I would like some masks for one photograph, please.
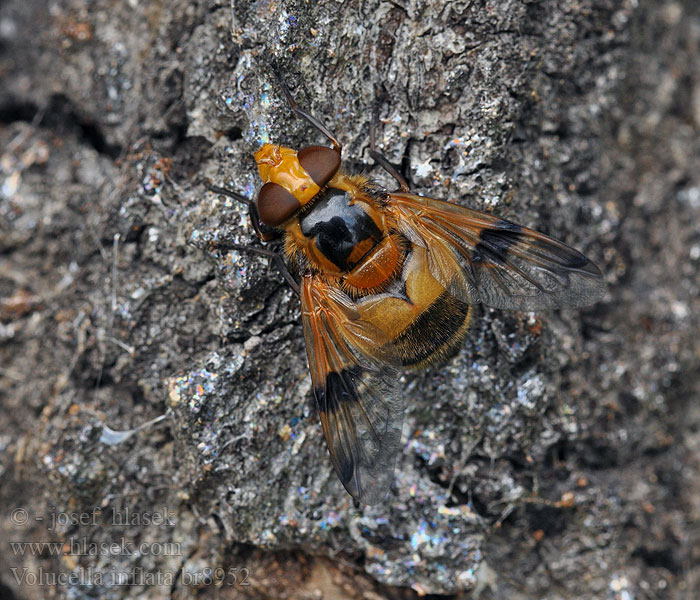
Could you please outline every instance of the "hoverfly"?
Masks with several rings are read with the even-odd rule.
[[[421,368],[456,354],[468,330],[474,305],[522,311],[585,306],[602,299],[606,286],[600,271],[585,255],[557,240],[504,219],[444,201],[411,194],[407,182],[375,147],[373,118],[370,133],[370,155],[398,182],[399,190],[389,193],[363,175],[352,175],[341,172],[341,145],[331,132],[312,115],[300,109],[280,76],[276,74],[293,112],[325,136],[333,146],[308,146],[299,151],[266,142],[254,155],[263,184],[256,202],[229,190],[209,185],[209,189],[247,203],[251,222],[261,242],[282,238],[286,262],[278,252],[253,246],[227,245],[227,249],[248,250],[274,259],[301,302],[303,330],[316,403],[333,466],[344,487],[359,502],[371,505],[382,501],[390,488],[396,456],[400,445],[403,406],[396,370]],[[286,268],[287,263],[295,266],[300,282]]]

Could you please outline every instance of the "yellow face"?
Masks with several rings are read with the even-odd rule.
[[[283,187],[299,201],[300,206],[305,206],[321,189],[301,165],[297,156],[297,152],[293,149],[271,144],[264,144],[255,154],[255,158],[263,184],[273,182]]]

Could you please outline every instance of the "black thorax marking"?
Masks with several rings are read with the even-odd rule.
[[[312,208],[299,218],[302,233],[309,238],[313,238],[318,249],[343,272],[349,272],[361,260],[362,256],[350,260],[350,256],[356,246],[363,241],[370,239],[372,243],[367,252],[382,240],[383,235],[367,212],[357,203],[351,204],[351,194],[335,188],[327,188],[318,194]]]

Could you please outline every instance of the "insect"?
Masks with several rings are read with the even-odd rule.
[[[301,300],[302,322],[314,393],[332,464],[345,489],[361,504],[381,503],[392,484],[395,459],[400,445],[403,404],[397,376],[398,369],[418,369],[456,354],[466,334],[475,305],[523,311],[584,306],[600,300],[606,287],[599,269],[581,253],[559,241],[509,221],[447,202],[411,194],[404,178],[375,148],[374,119],[370,130],[370,155],[398,182],[399,190],[389,193],[363,175],[349,175],[340,171],[342,145],[320,121],[299,107],[279,75],[277,76],[292,111],[329,139],[331,146],[308,146],[298,151],[266,142],[254,155],[263,184],[255,202],[234,192],[209,185],[210,189],[248,204],[251,222],[262,242],[281,237],[286,262],[280,254],[264,247],[231,245],[227,248],[244,249],[273,258]],[[297,267],[299,282],[288,272],[287,264]]]

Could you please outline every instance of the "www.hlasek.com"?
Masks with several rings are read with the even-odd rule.
[[[85,536],[60,542],[49,541],[45,542],[9,542],[11,551],[15,556],[23,556],[27,555],[38,556],[100,556],[104,555],[119,556],[139,556],[144,555],[167,556],[182,556],[181,544],[177,542],[142,542],[137,544],[123,537],[119,538],[115,541],[105,542],[91,542]]]

